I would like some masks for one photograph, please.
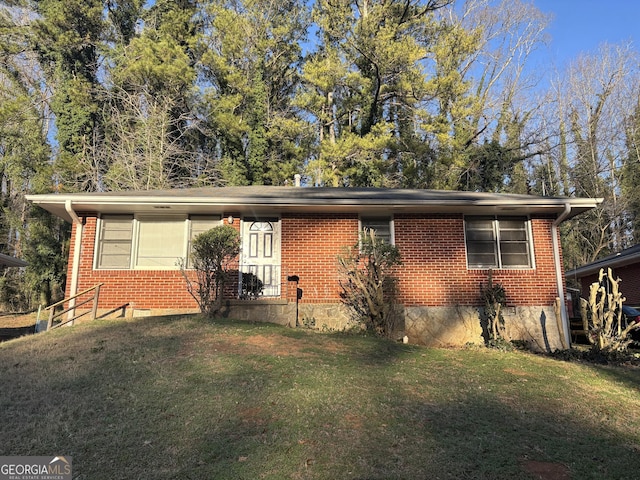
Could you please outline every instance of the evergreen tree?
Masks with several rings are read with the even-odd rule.
[[[319,49],[307,61],[304,72],[305,95],[299,97],[299,103],[316,121],[318,147],[307,171],[316,184],[355,186],[369,185],[390,186],[403,184],[408,172],[414,184],[421,184],[424,180],[416,178],[416,174],[425,172],[421,162],[432,159],[432,151],[417,128],[423,115],[423,103],[429,94],[427,78],[422,64],[428,53],[433,32],[438,28],[432,13],[447,5],[448,1],[424,1],[392,2],[317,1],[314,10],[314,19],[318,27]]]
[[[0,193],[2,212],[0,219],[0,252],[28,260],[29,265],[25,269],[19,268],[4,269],[0,278],[0,301],[4,310],[23,311],[36,308],[39,303],[49,304],[54,299],[59,299],[63,289],[66,270],[65,242],[68,235],[68,226],[28,204],[23,196],[30,193],[49,193],[52,188],[51,150],[47,142],[48,128],[46,105],[43,101],[44,94],[37,71],[37,58],[29,49],[28,37],[16,33],[25,30],[24,19],[12,12],[0,11],[0,46],[4,58],[0,64]],[[32,255],[36,250],[44,252],[46,243],[51,254],[45,258]]]
[[[293,107],[292,99],[299,82],[299,67],[301,60],[301,45],[305,38],[309,23],[307,8],[304,1],[295,0],[264,2],[256,0],[242,0],[228,1],[216,0],[207,4],[203,39],[202,74],[206,82],[202,105],[215,141],[212,152],[220,159],[224,181],[228,184],[282,184],[300,170],[304,157],[309,131]]]
[[[44,78],[52,94],[50,107],[55,119],[57,147],[56,170],[62,188],[69,191],[84,190],[95,190],[100,188],[100,171],[87,163],[86,153],[100,127],[98,114],[100,85],[99,79],[100,47],[105,31],[102,2],[98,0],[71,0],[62,2],[57,0],[39,0],[32,3],[37,18],[32,25],[30,39],[32,48],[37,54]]]

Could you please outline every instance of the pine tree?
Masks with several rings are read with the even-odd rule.
[[[306,155],[305,148],[309,132],[304,121],[299,118],[291,101],[299,83],[298,71],[301,60],[301,45],[309,26],[307,7],[303,1],[265,2],[250,0],[228,2],[217,0],[208,4],[204,13],[206,22],[203,37],[202,74],[205,79],[203,105],[209,128],[215,142],[212,151],[219,158],[224,182],[228,184],[283,184],[299,171]]]

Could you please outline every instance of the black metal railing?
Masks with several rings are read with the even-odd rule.
[[[239,297],[242,299],[254,299],[268,297],[279,297],[281,293],[281,277],[280,273],[281,269],[280,265],[259,264],[261,265],[241,265],[239,269]]]

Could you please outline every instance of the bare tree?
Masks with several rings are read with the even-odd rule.
[[[563,129],[566,135],[566,147],[572,194],[585,197],[603,197],[604,202],[601,208],[581,217],[580,221],[573,224],[569,232],[574,242],[575,266],[591,261],[613,251],[618,251],[628,246],[629,233],[623,219],[627,206],[621,190],[621,171],[628,154],[626,131],[627,120],[634,114],[635,102],[629,102],[630,98],[638,98],[640,80],[638,66],[638,54],[628,45],[605,45],[592,55],[583,55],[569,65],[557,94],[560,115],[557,120],[558,129]]]
[[[488,122],[497,121],[504,110],[504,105],[512,105],[519,94],[534,89],[540,78],[540,72],[529,68],[531,55],[548,41],[545,30],[550,20],[549,16],[537,9],[534,5],[517,0],[504,0],[498,3],[487,0],[466,0],[458,21],[468,31],[479,32],[478,48],[463,67],[462,71],[465,77],[472,77],[479,104],[479,110],[475,120],[478,130],[482,128],[482,121]],[[453,10],[449,10],[449,15],[453,15]]]
[[[545,30],[550,18],[531,4],[518,1],[467,0],[461,8],[440,10],[442,21],[451,27],[443,31],[445,36],[458,35],[453,42],[443,37],[439,40],[441,45],[451,44],[448,48],[456,53],[447,55],[448,61],[457,63],[453,72],[434,72],[434,84],[447,86],[455,77],[459,79],[455,90],[457,94],[444,103],[448,106],[447,123],[453,125],[450,132],[453,156],[458,158],[452,163],[458,167],[449,170],[462,179],[480,175],[476,170],[480,167],[469,157],[475,147],[486,142],[500,144],[504,152],[517,164],[547,148],[545,135],[538,120],[541,106],[534,92],[540,80],[540,70],[531,69],[530,58],[546,41]],[[436,98],[442,103],[440,90],[436,90]],[[442,90],[445,94],[454,88]],[[462,186],[467,182],[459,181]]]
[[[102,187],[106,190],[117,190],[130,189],[137,190],[164,189],[179,186],[190,186],[196,184],[215,184],[219,177],[215,164],[197,151],[193,151],[193,144],[187,140],[191,134],[200,134],[201,123],[197,117],[190,114],[174,115],[176,101],[168,96],[155,97],[145,90],[132,92],[114,87],[109,93],[109,98],[105,105],[105,131],[104,138],[96,139],[90,153],[92,166],[100,175]]]

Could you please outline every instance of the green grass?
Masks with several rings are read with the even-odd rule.
[[[213,323],[195,316],[147,318],[121,321],[98,321],[0,344],[0,455],[71,455],[75,479],[383,479],[634,479],[640,477],[640,369],[565,362],[533,354],[482,349],[432,349],[389,342],[369,337],[322,334],[264,324]]]

